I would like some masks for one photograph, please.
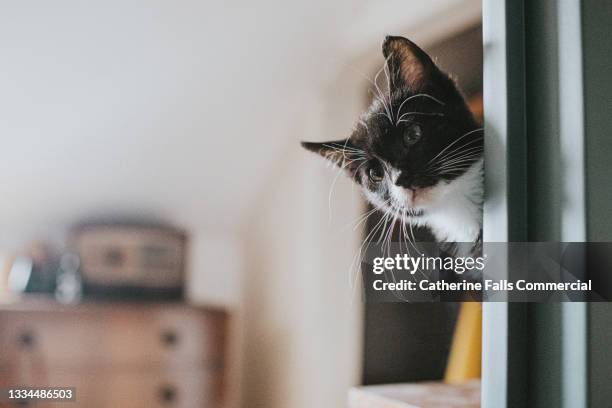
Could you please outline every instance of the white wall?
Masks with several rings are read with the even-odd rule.
[[[188,0],[110,0],[90,3],[77,0],[7,0],[0,2],[0,47],[3,57],[0,80],[0,242],[13,240],[3,232],[8,228],[38,235],[39,230],[48,234],[82,217],[104,214],[139,214],[159,216],[189,227],[218,231],[235,230],[243,224],[253,198],[258,194],[281,150],[286,123],[299,113],[296,90],[319,83],[320,73],[309,78],[308,71],[318,63],[311,55],[323,58],[331,51],[321,40],[333,27],[329,20],[338,10],[320,14],[317,2],[285,2],[281,0],[263,0],[254,5],[242,0],[231,2]],[[246,177],[244,168],[258,168]]]
[[[269,202],[257,213],[248,235],[245,302],[246,344],[244,407],[340,407],[345,403],[346,390],[358,381],[359,369],[360,324],[359,313],[361,304],[358,291],[352,299],[349,270],[358,240],[351,228],[341,229],[357,218],[360,202],[351,191],[351,187],[342,181],[337,183],[334,196],[334,209],[341,208],[342,213],[337,212],[329,224],[327,205],[328,189],[334,174],[300,152],[290,154],[291,165],[280,174],[275,189],[269,192]]]
[[[208,230],[193,230],[190,235],[189,250],[190,258],[188,270],[187,289],[187,296],[192,302],[231,307],[236,307],[240,305],[242,300],[244,257],[243,241],[239,235],[234,232],[212,232]]]
[[[342,407],[346,405],[346,390],[360,380],[361,302],[359,289],[352,293],[350,267],[359,242],[359,232],[353,231],[352,225],[364,207],[357,190],[342,174],[334,185],[331,212],[328,203],[330,189],[338,172],[318,157],[302,150],[298,143],[288,146],[274,178],[255,207],[247,232],[247,259],[245,273],[245,321],[244,406],[272,408]],[[321,139],[327,134],[331,140],[348,136],[355,114],[362,108],[363,94],[351,81],[338,79],[327,90],[314,96],[319,98],[319,110],[301,119],[294,130],[304,139]]]

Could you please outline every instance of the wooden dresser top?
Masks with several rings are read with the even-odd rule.
[[[480,381],[470,381],[460,384],[447,384],[439,382],[428,382],[405,384],[395,384],[358,387],[351,390],[349,394],[349,408],[480,408]]]
[[[137,301],[107,301],[89,300],[74,304],[62,304],[47,296],[28,295],[24,297],[4,302],[0,300],[0,312],[51,312],[90,311],[120,309],[128,308],[131,310],[164,310],[191,309],[214,314],[225,315],[227,314],[226,310],[218,306],[204,305],[194,305],[184,302],[175,301],[171,302]]]

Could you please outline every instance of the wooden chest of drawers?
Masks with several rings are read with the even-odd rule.
[[[75,387],[77,403],[72,406],[96,408],[203,407],[221,407],[223,398],[224,362],[227,322],[226,314],[219,310],[192,307],[175,303],[92,303],[75,306],[62,306],[49,302],[33,301],[0,308],[0,388],[13,386],[44,387]],[[66,404],[30,404],[29,406],[70,406]]]

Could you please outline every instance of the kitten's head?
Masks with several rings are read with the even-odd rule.
[[[483,143],[482,132],[453,81],[439,69],[427,54],[408,39],[388,36],[382,46],[385,64],[373,80],[374,100],[368,111],[363,114],[351,136],[347,139],[322,143],[302,142],[305,148],[321,155],[341,167],[361,186],[368,200],[381,209],[407,217],[419,217],[443,200],[455,180],[464,174],[482,155]]]

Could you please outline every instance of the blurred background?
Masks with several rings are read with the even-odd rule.
[[[347,390],[354,385],[442,378],[456,310],[428,305],[363,305],[350,268],[364,231],[352,227],[366,207],[356,188],[313,155],[300,150],[299,140],[323,141],[347,137],[359,114],[369,104],[369,81],[384,62],[379,47],[385,34],[405,35],[429,51],[460,83],[476,112],[482,112],[482,62],[481,5],[479,0],[285,2],[137,1],[0,1],[0,46],[3,51],[0,108],[0,386],[20,384],[76,387],[81,407],[209,406],[286,408],[346,406]]]

